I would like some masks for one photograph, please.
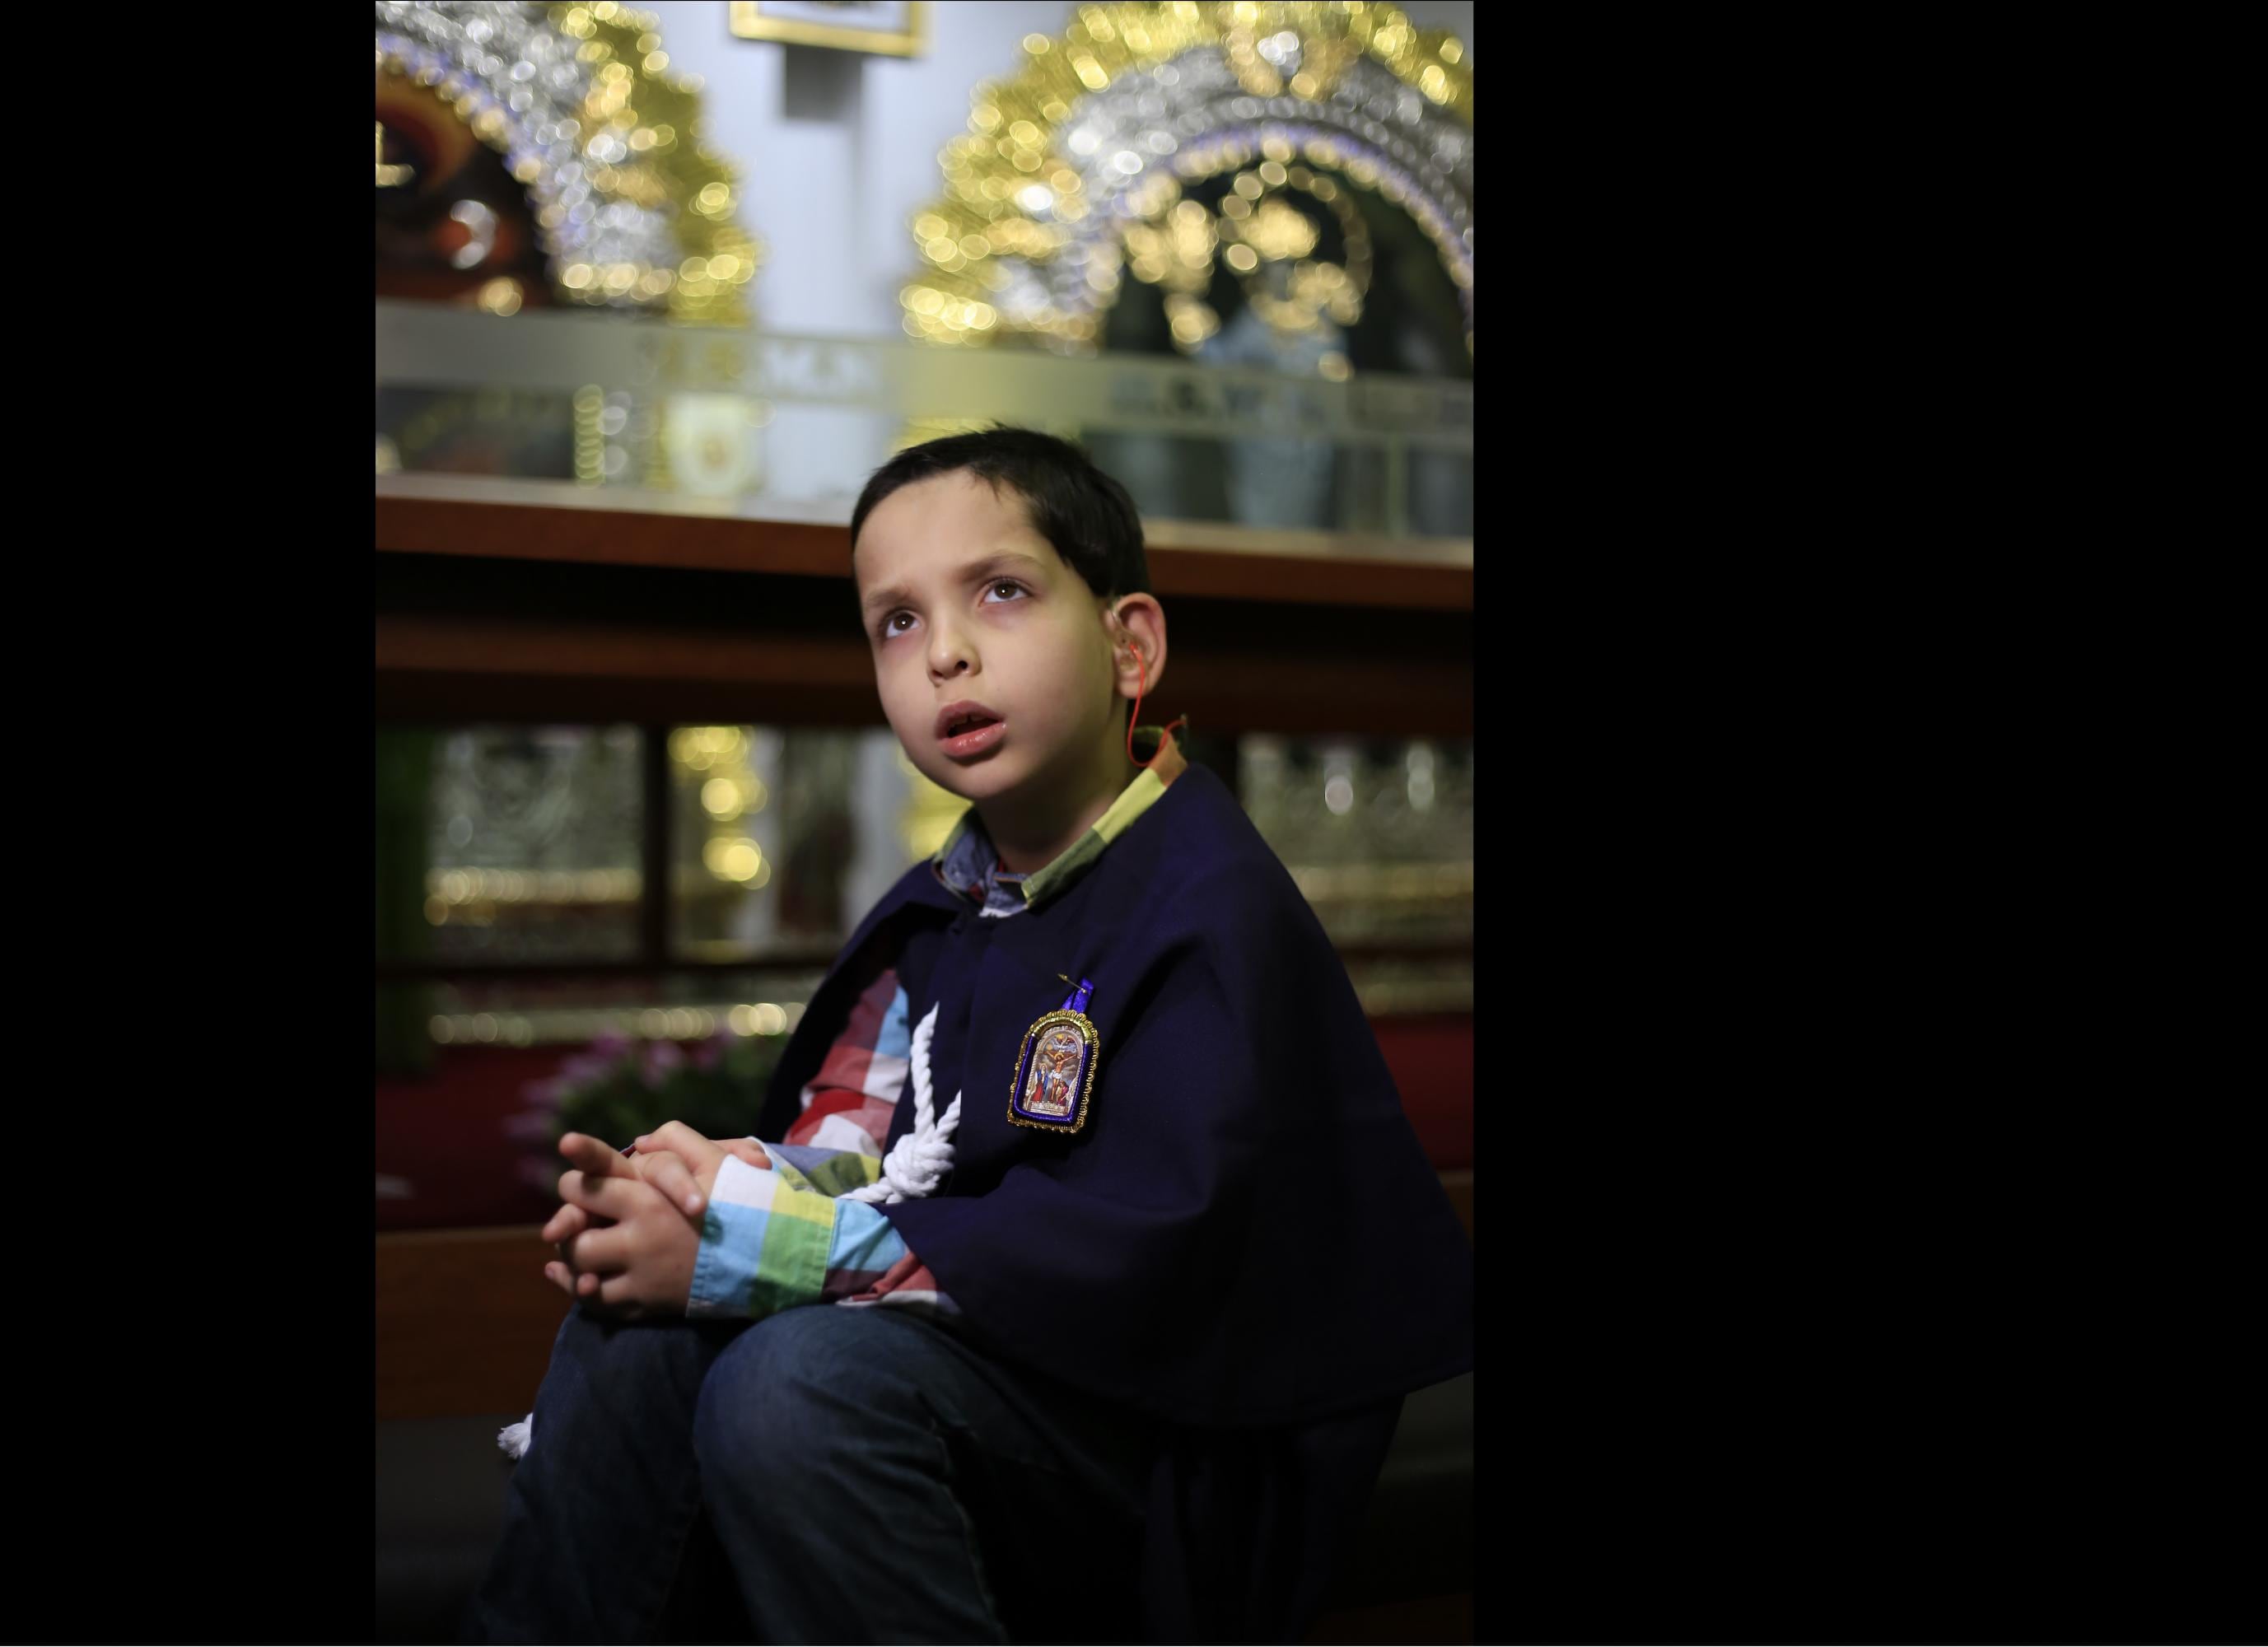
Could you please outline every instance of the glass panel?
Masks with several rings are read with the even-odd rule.
[[[1346,960],[1347,972],[1365,1013],[1373,1018],[1420,1014],[1470,1013],[1474,1006],[1473,963],[1469,953],[1452,956],[1358,956]]]
[[[777,732],[743,724],[674,727],[669,734],[672,952],[688,960],[738,959],[770,946],[778,927],[780,832],[774,790],[780,781],[780,737]]]
[[[399,470],[571,480],[593,465],[586,461],[578,470],[578,459],[590,457],[588,440],[578,441],[578,409],[565,392],[380,387],[377,396],[378,455],[380,473]],[[596,471],[603,473],[603,447]]]
[[[438,1047],[472,1049],[486,1047],[576,1048],[608,1036],[696,1043],[722,1036],[765,1039],[792,1032],[825,973],[822,967],[720,973],[652,974],[608,979],[459,978],[431,989],[426,1033]]]
[[[908,441],[1005,419],[1086,440],[1150,516],[1381,535],[1470,562],[1474,385],[1469,378],[1365,371],[1333,379],[1130,351],[1065,359],[1036,350],[937,349],[914,343],[728,330],[697,332],[626,317],[529,311],[507,319],[435,305],[381,300],[376,305],[379,470],[492,474],[736,499],[750,508],[816,507],[841,519],[869,473]]]
[[[381,922],[381,959],[482,963],[630,960],[638,953],[643,833],[640,791],[641,733],[632,726],[475,727],[421,734],[383,734],[380,742],[421,737],[430,752],[419,774],[394,763],[401,782],[424,781],[423,864],[414,884],[422,899],[422,943],[408,943]]]
[[[843,730],[737,725],[675,727],[669,739],[672,820],[672,945],[677,960],[720,962],[831,957],[865,912],[912,863],[927,855],[964,805],[918,777],[887,729]]]
[[[1346,946],[1470,945],[1473,933],[1473,800],[1471,743],[1466,741],[1303,739],[1249,736],[1239,746],[1241,798],[1254,822],[1286,865],[1334,942]]]

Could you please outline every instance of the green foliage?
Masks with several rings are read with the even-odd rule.
[[[751,1134],[785,1039],[723,1034],[688,1050],[669,1040],[634,1042],[609,1036],[566,1061],[557,1077],[526,1088],[530,1107],[512,1129],[548,1146],[570,1130],[585,1133],[619,1147],[674,1119],[711,1138]]]

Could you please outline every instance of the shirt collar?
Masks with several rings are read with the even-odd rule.
[[[1106,849],[1163,795],[1167,787],[1186,769],[1187,761],[1170,733],[1156,728],[1138,728],[1137,739],[1157,732],[1160,747],[1151,764],[1133,779],[1103,814],[1077,842],[1040,870],[1019,877],[1002,868],[997,849],[973,806],[962,813],[931,860],[940,883],[990,915],[1004,916],[1039,907],[1065,892],[1092,868]]]

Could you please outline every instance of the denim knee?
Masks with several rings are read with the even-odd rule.
[[[526,1458],[553,1453],[562,1437],[574,1437],[571,1450],[613,1444],[601,1438],[619,1435],[683,1446],[704,1374],[730,1340],[731,1327],[708,1323],[674,1322],[629,1324],[595,1318],[578,1308],[563,1323],[534,1404],[535,1425]]]
[[[628,1323],[594,1316],[578,1307],[571,1310],[554,1343],[553,1365],[571,1364],[585,1380],[640,1386],[658,1377],[689,1390],[698,1383],[722,1343],[714,1324],[673,1321]]]
[[[845,1443],[864,1445],[916,1395],[911,1382],[892,1370],[886,1353],[895,1337],[866,1311],[815,1305],[783,1312],[754,1324],[716,1361],[703,1386],[695,1417],[694,1445],[704,1471],[739,1472],[822,1466]]]

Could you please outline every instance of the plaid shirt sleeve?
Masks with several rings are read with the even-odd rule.
[[[836,1299],[870,1290],[908,1251],[887,1218],[865,1202],[841,1199],[819,1184],[852,1175],[872,1182],[874,1162],[850,1152],[829,1152],[819,1181],[778,1152],[770,1169],[757,1169],[729,1156],[721,1165],[710,1199],[687,1312],[693,1318],[762,1317],[791,1307]]]
[[[865,990],[802,1098],[803,1112],[781,1143],[764,1145],[773,1166],[763,1171],[729,1157],[722,1163],[710,1198],[686,1313],[694,1318],[757,1318],[807,1304],[889,1305],[948,1317],[958,1311],[883,1215],[869,1203],[839,1198],[879,1179],[883,1141],[910,1071],[906,997],[893,972],[886,971]]]
[[[799,1092],[801,1113],[785,1133],[785,1143],[856,1151],[879,1158],[900,1096],[909,1079],[910,1038],[907,999],[893,970],[885,970],[862,994],[811,1082]]]

